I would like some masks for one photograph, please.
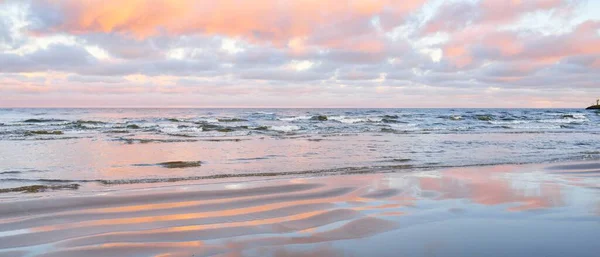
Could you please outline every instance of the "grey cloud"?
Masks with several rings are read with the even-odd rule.
[[[147,61],[131,61],[124,63],[119,63],[115,64],[111,63],[103,63],[98,65],[77,69],[74,70],[81,75],[115,76],[120,76],[133,74],[137,74],[137,73],[150,76],[167,75],[177,75],[181,76],[192,75],[209,75],[219,68],[218,64],[213,62],[207,62],[188,60],[169,60]]]
[[[0,72],[20,72],[43,71],[49,70],[64,71],[69,71],[74,68],[87,66],[96,62],[95,58],[89,54],[86,50],[80,47],[60,44],[53,44],[45,48],[23,56],[12,54],[0,53],[0,57],[3,61],[0,65]]]
[[[305,71],[283,70],[249,70],[241,73],[239,77],[243,79],[260,80],[283,81],[311,81],[327,79],[331,75],[323,73],[319,73],[307,70]]]
[[[439,31],[454,31],[464,27],[480,17],[481,15],[475,3],[471,2],[444,2],[444,4],[437,9],[432,19],[428,20],[424,25],[424,32],[429,33]]]
[[[396,70],[394,71],[388,72],[386,75],[386,80],[409,80],[413,79],[415,75],[414,74],[411,70]]]
[[[321,57],[321,59],[325,59],[336,62],[347,63],[378,63],[387,60],[387,55],[383,52],[372,53],[356,51],[332,50],[328,53]]]
[[[87,76],[75,75],[71,75],[66,79],[70,82],[89,83],[122,83],[127,81],[123,78],[119,77],[97,76]]]
[[[235,63],[237,67],[244,67],[267,66],[277,66],[282,65],[288,62],[292,59],[289,55],[282,50],[270,48],[257,47],[253,47],[241,52],[236,54],[229,60],[234,63]]]
[[[11,32],[9,31],[9,27],[6,20],[5,19],[0,17],[0,48],[3,44],[6,45],[12,45],[13,41],[13,38]]]
[[[0,16],[0,50],[9,49],[15,49],[23,45],[23,44],[27,40],[22,36],[17,32],[22,30],[14,19],[15,18],[10,15],[6,16]],[[24,4],[24,3],[16,1],[9,1],[5,3],[0,2],[0,9],[4,8],[9,9],[18,9],[14,7],[17,6]]]
[[[371,80],[379,78],[380,74],[375,72],[371,72],[359,71],[354,70],[352,71],[340,71],[338,76],[337,77],[338,80]]]
[[[59,44],[53,44],[44,49],[41,49],[26,56],[33,62],[44,65],[52,66],[57,67],[72,67],[85,65],[95,63],[95,58],[90,55],[88,51],[81,47]]]
[[[561,64],[578,66],[583,67],[590,67],[596,62],[600,60],[600,54],[596,54],[598,55],[584,55],[570,56],[563,59],[560,63]]]
[[[541,66],[537,67],[528,67],[520,68],[521,64],[517,63],[505,62],[503,63],[498,63],[492,64],[480,69],[479,73],[485,76],[498,77],[514,77],[525,76],[533,74],[542,68]]]
[[[81,36],[80,38],[82,42],[88,45],[96,45],[105,50],[113,57],[125,59],[159,59],[164,57],[165,53],[174,40],[168,37],[153,37],[142,40],[138,40],[134,38],[114,33],[92,33]]]
[[[7,73],[5,74],[0,74],[0,80],[7,79],[20,81],[30,83],[36,83],[40,84],[45,82],[46,78],[45,77],[37,76],[24,76],[19,74],[15,74]]]
[[[68,17],[63,16],[61,11],[58,5],[53,4],[47,0],[36,0],[34,4],[29,4],[28,6],[27,19],[29,22],[28,28],[33,31],[47,32],[51,32],[50,28],[59,26],[65,22]]]

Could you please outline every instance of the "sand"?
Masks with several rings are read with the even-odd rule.
[[[37,199],[11,200],[0,203],[0,257],[39,256],[69,257],[74,256],[315,256],[597,256],[600,249],[600,163],[589,162],[551,165],[495,166],[450,169],[409,173],[368,174],[242,182],[236,181],[210,185],[185,185],[121,190],[99,193],[83,193],[78,196],[45,195]]]

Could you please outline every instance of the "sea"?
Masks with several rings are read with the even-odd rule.
[[[600,112],[580,109],[117,109],[16,109],[0,109],[0,193],[11,195],[42,191],[48,193],[65,192],[117,190],[121,187],[134,185],[144,187],[150,184],[170,185],[238,179],[275,179],[283,177],[310,177],[360,173],[397,172],[416,172],[452,167],[465,167],[504,164],[545,163],[600,159]]]

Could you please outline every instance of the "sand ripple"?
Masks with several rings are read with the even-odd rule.
[[[33,200],[0,204],[0,256],[87,256],[198,256],[227,255],[258,247],[269,247],[287,245],[310,245],[339,240],[363,238],[395,229],[397,223],[364,212],[378,207],[371,208],[357,204],[361,199],[389,197],[398,194],[397,190],[387,189],[367,191],[355,183],[332,186],[325,183],[289,183],[284,185],[263,185],[250,188],[206,190],[199,189],[172,191],[156,190],[148,192],[135,192],[127,194],[77,197],[48,200]]]
[[[506,256],[547,256],[551,253],[573,252],[572,256],[597,256],[598,245],[590,242],[598,238],[600,210],[598,203],[598,164],[590,162],[550,166],[502,166],[453,168],[438,172],[385,173],[214,184],[185,185],[151,188],[122,190],[94,195],[71,196],[62,198],[58,196],[0,203],[0,257],[70,257],[140,256],[166,257],[217,256],[226,257],[249,256],[396,256],[405,250],[424,251],[420,254],[406,256],[429,256],[430,240],[448,242],[437,251],[452,256],[463,256],[464,246],[473,242],[476,246],[469,249],[471,256],[490,256],[479,250],[496,248],[514,252]],[[537,246],[540,237],[551,242],[544,247],[536,247],[533,253],[514,247],[526,241]],[[512,236],[497,236],[490,232],[508,233]],[[564,250],[571,245],[577,246]]]

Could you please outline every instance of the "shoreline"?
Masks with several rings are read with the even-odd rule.
[[[214,185],[233,183],[256,183],[278,181],[285,181],[293,179],[312,179],[342,176],[349,176],[375,174],[413,174],[421,172],[442,172],[449,169],[462,168],[468,169],[501,166],[526,168],[524,167],[544,167],[563,164],[586,163],[600,162],[600,159],[591,159],[587,160],[577,160],[540,163],[510,163],[478,164],[454,166],[414,166],[410,164],[403,164],[404,160],[395,165],[370,166],[362,167],[346,167],[318,170],[297,171],[273,173],[273,172],[253,174],[222,174],[188,177],[162,178],[152,178],[109,180],[39,180],[47,183],[13,188],[0,188],[0,203],[15,200],[24,200],[45,197],[66,197],[84,194],[91,195],[134,190],[144,190],[177,187],[184,186],[188,187]],[[12,179],[4,179],[9,182]]]
[[[281,179],[178,185],[168,185],[71,196],[53,196],[17,201],[0,202],[0,256],[192,256],[324,256],[343,256],[349,252],[359,256],[394,256],[400,251],[412,256],[425,256],[434,244],[435,252],[460,255],[466,245],[478,246],[469,252],[472,256],[492,254],[494,250],[504,249],[500,253],[518,256],[533,252],[540,256],[557,256],[557,250],[569,249],[571,256],[593,256],[600,248],[598,244],[588,244],[600,235],[600,161],[587,162],[446,168],[442,170],[400,173],[377,173]],[[542,236],[546,242],[564,242],[560,244],[546,244],[540,248],[518,246],[520,241],[536,243]],[[494,231],[494,242],[486,241],[492,239],[486,231]]]
[[[0,203],[14,201],[41,198],[68,197],[82,195],[93,196],[97,194],[118,193],[140,190],[159,190],[165,188],[211,186],[216,186],[224,184],[257,183],[269,183],[299,179],[315,179],[345,176],[353,176],[383,174],[415,174],[423,172],[443,172],[450,169],[472,169],[494,167],[510,167],[524,170],[562,165],[593,163],[600,163],[600,159],[591,159],[587,160],[578,160],[536,163],[511,163],[479,164],[455,166],[434,166],[422,167],[405,164],[359,167],[345,167],[320,170],[294,171],[289,172],[248,174],[223,174],[188,177],[164,178],[122,179],[113,181],[93,180],[40,180],[46,184],[35,184],[30,187],[26,186],[22,188],[0,188]]]

